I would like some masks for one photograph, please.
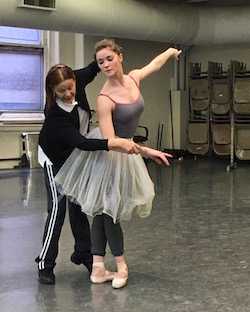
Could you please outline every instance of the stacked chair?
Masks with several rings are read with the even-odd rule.
[[[245,69],[247,68],[246,64],[235,61],[231,61],[232,76],[233,94],[232,96],[233,100],[233,109],[235,129],[234,140],[235,138],[234,147],[235,145],[234,151],[237,158],[241,160],[250,160],[250,70]]]
[[[201,71],[201,63],[190,63],[189,89],[190,93],[189,102],[189,112],[187,130],[187,148],[190,153],[194,155],[206,155],[211,149],[217,155],[226,156],[230,156],[230,164],[229,169],[237,166],[234,162],[235,155],[240,160],[250,160],[250,70],[247,70],[247,64],[236,61],[231,61],[227,70],[223,70],[221,63],[212,62],[208,62],[207,71]]]
[[[189,118],[187,128],[187,148],[189,152],[195,155],[205,155],[209,150],[210,142],[209,115],[209,90],[208,73],[207,71],[203,72],[201,70],[201,63],[190,63],[190,81],[189,112]]]
[[[210,118],[211,138],[213,150],[217,155],[230,155],[231,149],[231,83],[230,68],[223,72],[222,64],[220,63],[208,62],[208,69],[210,101],[209,105],[210,109]]]

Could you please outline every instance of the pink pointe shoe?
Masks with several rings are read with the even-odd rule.
[[[115,276],[113,280],[112,281],[112,287],[116,289],[119,289],[125,286],[127,282],[128,276],[128,270],[126,267],[126,269],[115,274]],[[120,272],[120,277],[119,275]]]
[[[115,273],[110,271],[106,270],[103,264],[104,263],[94,263],[93,266],[93,268],[96,267],[100,268],[100,274],[96,275],[92,275],[91,273],[90,279],[92,283],[99,284],[104,283],[110,281],[112,281],[115,277]]]

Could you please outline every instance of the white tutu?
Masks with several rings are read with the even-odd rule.
[[[140,217],[146,217],[150,214],[152,206],[152,202],[155,195],[154,190],[154,185],[149,176],[148,171],[141,155],[130,155],[123,153],[112,151],[83,151],[75,148],[56,176],[55,178],[59,191],[81,206],[83,212],[93,217],[98,214],[105,213],[113,218],[114,223],[123,219],[127,220],[132,217],[133,212],[137,212]],[[89,138],[101,138],[100,128],[95,128],[85,136]]]

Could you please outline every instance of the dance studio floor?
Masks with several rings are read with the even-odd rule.
[[[236,169],[227,172],[228,159],[221,160],[200,158],[196,159],[189,158],[178,164],[172,162],[171,167],[159,166],[149,160],[148,168],[155,185],[156,194],[151,215],[144,219],[137,217],[123,223],[125,243],[125,255],[129,269],[129,278],[126,286],[119,290],[112,289],[110,282],[99,285],[91,284],[87,271],[83,266],[78,266],[70,262],[70,256],[73,251],[73,241],[67,215],[60,240],[60,249],[55,270],[56,284],[52,286],[39,284],[36,264],[34,260],[40,251],[44,223],[46,216],[46,196],[42,169],[27,169],[0,170],[0,312],[71,312],[75,311],[88,312],[197,312],[223,312],[250,311],[250,163],[239,161]],[[106,259],[107,268],[115,271],[115,264],[108,248]]]

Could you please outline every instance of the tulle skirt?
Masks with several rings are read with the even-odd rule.
[[[93,217],[103,213],[112,217],[115,224],[123,219],[127,220],[131,218],[133,213],[138,213],[140,217],[146,217],[150,214],[152,207],[152,202],[155,196],[153,183],[141,155],[129,154],[112,151],[85,151],[75,148],[56,176],[55,179],[59,192],[68,196],[70,200],[75,202],[81,206],[83,212]],[[96,128],[89,132],[86,137],[91,138],[101,138],[100,128]]]

